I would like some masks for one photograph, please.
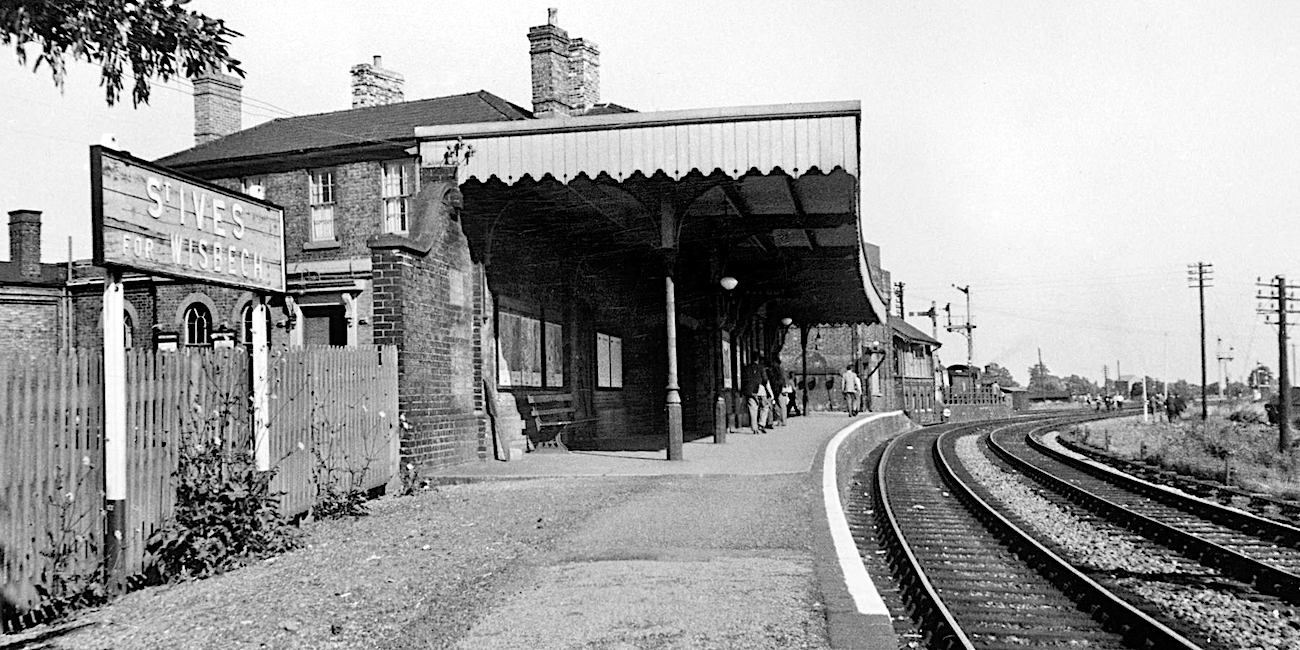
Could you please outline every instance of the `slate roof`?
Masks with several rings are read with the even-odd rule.
[[[414,143],[415,126],[488,122],[531,119],[531,112],[486,91],[481,90],[473,93],[276,119],[170,155],[158,160],[159,164],[171,167],[183,167],[224,160],[256,158],[379,143],[409,145]]]
[[[580,114],[583,116],[591,116],[630,113],[638,112],[633,109],[614,103],[595,104],[596,105]]]
[[[941,344],[940,342],[900,318],[894,317],[889,317],[889,323],[890,327],[896,334],[904,339],[909,341],[927,344],[937,349]]]

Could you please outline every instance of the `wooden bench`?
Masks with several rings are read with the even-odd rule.
[[[595,418],[576,418],[576,402],[575,395],[571,393],[541,393],[528,395],[530,422],[530,432],[529,439],[533,442],[534,450],[551,449],[566,451],[567,447],[563,444],[563,435],[582,425],[596,421]]]

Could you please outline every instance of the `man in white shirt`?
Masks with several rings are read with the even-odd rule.
[[[855,416],[859,411],[859,396],[861,392],[861,381],[854,369],[851,363],[841,375],[842,389],[847,411],[850,416]]]

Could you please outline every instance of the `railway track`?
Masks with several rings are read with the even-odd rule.
[[[881,454],[873,487],[878,531],[908,608],[931,648],[1014,648],[1037,647],[1139,648],[1197,648],[1195,644],[1120,599],[1030,537],[978,496],[961,468],[954,461],[953,440],[978,429],[1022,434],[1043,423],[1037,421],[921,429],[895,438]]]
[[[1152,483],[1173,487],[1190,494],[1228,506],[1240,507],[1262,517],[1274,519],[1293,526],[1300,526],[1300,502],[1283,499],[1185,475],[1142,462],[1124,459],[1089,447],[1062,436],[1059,442],[1068,449],[1114,468]]]
[[[989,445],[1000,458],[1056,493],[1094,513],[1230,576],[1293,605],[1300,604],[1300,528],[1176,492],[1170,489],[1088,463],[1052,447],[1024,431],[1014,432],[1003,430],[989,435]]]

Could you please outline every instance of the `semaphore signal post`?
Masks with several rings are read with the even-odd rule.
[[[93,262],[106,268],[102,315],[104,346],[104,486],[106,518],[104,562],[109,578],[119,583],[122,575],[122,546],[128,529],[127,502],[126,362],[122,273],[127,270],[246,289],[255,294],[252,322],[252,370],[253,452],[258,470],[269,470],[269,353],[266,328],[266,295],[286,291],[283,212],[279,206],[202,181],[101,146],[90,149]]]

